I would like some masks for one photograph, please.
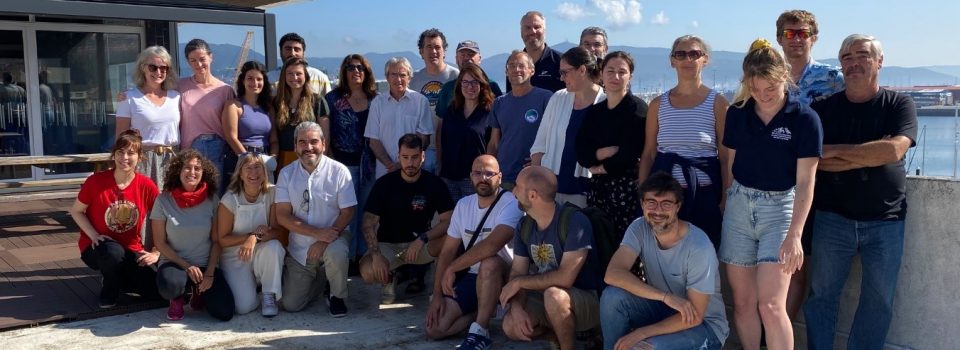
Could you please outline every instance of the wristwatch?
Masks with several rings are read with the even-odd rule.
[[[421,233],[416,237],[425,244],[428,243],[429,237],[425,231],[424,233]]]

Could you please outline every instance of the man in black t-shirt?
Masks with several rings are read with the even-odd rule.
[[[376,181],[367,201],[362,228],[368,251],[360,260],[361,275],[365,282],[383,284],[381,304],[390,304],[394,303],[397,280],[396,268],[405,264],[429,264],[438,253],[454,208],[454,204],[444,183],[438,176],[421,169],[424,159],[423,141],[415,134],[407,134],[399,139],[398,160],[401,168],[383,176]],[[430,226],[435,214],[439,214],[439,223],[435,226]],[[412,284],[424,284],[420,276]]]
[[[805,319],[817,321],[806,324],[809,349],[833,349],[838,310],[838,300],[849,273],[854,255],[860,253],[862,270],[861,296],[846,347],[852,349],[882,349],[892,317],[892,308],[903,248],[906,208],[904,155],[915,144],[917,125],[916,110],[910,97],[879,87],[878,76],[884,59],[880,42],[870,36],[855,34],[844,39],[839,54],[847,89],[812,105],[821,117],[823,130],[823,155],[819,164],[815,188],[816,213],[813,233],[811,287],[810,297],[804,307]]]

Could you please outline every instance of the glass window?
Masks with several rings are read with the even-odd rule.
[[[140,50],[140,39],[138,34],[124,34],[50,31],[37,31],[37,53],[40,70],[40,93],[42,104],[43,151],[45,155],[80,154],[107,152],[113,143],[115,135],[115,100],[118,92],[125,90],[130,83],[137,56]],[[46,175],[93,171],[93,164],[61,164],[45,168]]]
[[[0,157],[23,156],[30,155],[30,144],[27,108],[26,83],[23,36],[21,31],[0,31],[0,86]],[[32,177],[30,166],[1,166],[0,171],[0,180],[24,178]]]

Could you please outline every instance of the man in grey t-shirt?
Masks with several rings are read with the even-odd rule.
[[[410,89],[418,92],[427,97],[430,103],[430,108],[433,118],[434,130],[438,130],[440,120],[434,111],[443,85],[449,81],[456,79],[459,74],[459,70],[444,61],[448,43],[444,34],[436,28],[431,28],[421,33],[418,42],[419,53],[425,64],[424,68],[414,73],[409,85]],[[434,135],[427,149],[423,169],[437,175],[437,166],[436,149],[437,143]]]
[[[651,346],[658,349],[721,349],[729,331],[721,294],[718,261],[712,244],[703,231],[689,223],[678,219],[679,208],[682,204],[683,190],[679,183],[667,173],[658,172],[647,179],[640,187],[641,198],[644,215],[628,227],[621,245],[611,260],[604,279],[609,285],[601,295],[600,310],[605,350],[617,347]],[[645,266],[647,283],[642,282],[631,270],[638,256]]]

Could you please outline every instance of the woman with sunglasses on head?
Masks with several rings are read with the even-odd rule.
[[[142,136],[143,158],[138,163],[137,170],[155,182],[158,188],[163,186],[162,180],[163,170],[172,157],[180,142],[180,93],[175,90],[176,82],[176,74],[171,66],[172,57],[163,46],[152,46],[142,50],[137,59],[137,68],[133,73],[133,80],[136,86],[126,91],[124,100],[118,103],[116,117],[116,137],[130,129],[139,130]]]
[[[220,174],[224,173],[223,159],[229,149],[224,138],[222,122],[222,112],[227,102],[235,99],[234,90],[228,85],[214,76],[212,72],[213,62],[213,54],[208,44],[203,39],[192,39],[185,45],[184,52],[193,74],[178,81],[178,89],[181,94],[181,110],[182,114],[181,133],[181,149],[194,149],[211,161],[214,166]],[[218,183],[224,183],[225,179],[217,179]]]
[[[475,192],[470,176],[473,162],[476,157],[486,153],[486,146],[490,138],[489,117],[495,97],[490,86],[488,77],[480,66],[467,62],[461,69],[455,83],[454,99],[447,112],[443,114],[437,138],[439,145],[437,149],[440,166],[439,174],[446,184],[454,203]]]
[[[706,232],[715,248],[719,247],[720,239],[721,216],[724,194],[722,190],[729,185],[730,177],[726,167],[726,152],[722,142],[724,122],[728,104],[724,97],[702,83],[701,74],[710,59],[709,47],[702,38],[691,35],[686,35],[676,39],[672,46],[670,64],[677,72],[678,85],[651,101],[646,120],[644,147],[640,160],[638,182],[642,183],[648,175],[657,171],[665,171],[679,181],[684,190],[684,204],[679,211],[679,218],[690,222]]]
[[[311,80],[307,72],[308,62],[302,58],[292,57],[285,61],[281,71],[276,94],[273,101],[275,116],[274,124],[277,131],[279,146],[277,172],[298,158],[294,145],[295,136],[294,131],[297,125],[306,121],[316,122],[321,125],[324,136],[324,144],[329,146],[329,107],[324,97],[314,93],[306,84]]]
[[[532,165],[541,165],[552,170],[557,175],[558,187],[555,200],[561,204],[568,202],[584,208],[587,204],[586,193],[588,192],[590,172],[578,164],[574,144],[579,130],[589,107],[607,98],[599,85],[594,82],[599,78],[600,70],[595,56],[582,47],[575,47],[566,51],[561,57],[559,66],[560,77],[567,87],[553,94],[547,105],[533,145],[530,150]]]
[[[368,119],[370,102],[377,94],[377,88],[373,70],[366,58],[358,54],[350,54],[345,57],[340,67],[338,86],[326,95],[325,99],[330,109],[330,141],[329,148],[333,158],[347,166],[350,172],[358,201],[357,212],[350,225],[350,231],[353,235],[350,245],[350,257],[358,260],[365,254],[366,248],[360,229],[365,203],[374,183],[375,159],[369,147],[368,139],[363,136]]]
[[[267,167],[272,182],[272,169],[268,168],[271,163],[275,168],[276,163],[271,156],[275,156],[279,150],[277,135],[272,122],[272,108],[270,88],[266,67],[262,63],[255,61],[247,61],[242,67],[236,82],[237,99],[228,102],[224,107],[221,121],[226,142],[230,149],[226,154],[224,168],[227,173],[224,179],[230,179],[234,173],[239,155],[247,153],[262,155],[269,161]]]
[[[802,231],[812,202],[816,169],[821,155],[823,134],[819,117],[808,105],[787,91],[791,83],[789,66],[779,52],[765,39],[756,39],[744,59],[741,85],[727,114],[724,143],[728,148],[732,185],[726,190],[727,200],[723,223],[719,260],[726,265],[726,274],[733,292],[735,325],[742,345],[749,350],[760,349],[761,323],[765,330],[767,346],[771,349],[793,349],[793,329],[786,308],[787,293],[791,277],[803,265]]]
[[[281,280],[285,251],[277,237],[287,232],[277,221],[274,209],[274,186],[268,181],[266,165],[260,156],[252,153],[241,154],[227,191],[221,200],[217,211],[217,225],[219,245],[224,248],[220,259],[220,266],[234,296],[236,310],[236,314],[245,314],[254,310],[260,305],[262,316],[271,317],[278,315],[278,300],[282,297]],[[258,301],[257,294],[257,285],[262,285],[262,296]]]
[[[149,178],[135,171],[142,158],[142,142],[139,130],[134,129],[121,132],[111,150],[112,169],[92,174],[82,185],[76,200],[69,212],[81,232],[78,242],[82,260],[88,267],[101,272],[102,286],[99,297],[99,307],[110,308],[115,306],[122,290],[134,292],[146,299],[159,299],[155,282],[156,274],[154,269],[159,257],[158,251],[145,251],[141,234],[147,213],[151,211],[158,193],[157,187]]]
[[[219,174],[213,164],[196,150],[188,149],[178,154],[171,162],[165,172],[165,187],[157,198],[150,215],[156,247],[161,254],[157,277],[157,284],[160,295],[169,301],[167,318],[174,321],[182,319],[184,315],[183,307],[188,294],[191,308],[197,310],[206,307],[209,314],[222,321],[230,320],[233,316],[235,307],[233,295],[221,271],[217,268],[221,252],[215,225],[215,215],[217,208],[217,179]]]
[[[608,54],[603,60],[601,66],[601,74],[607,96],[606,100],[592,106],[587,111],[587,115],[577,135],[575,147],[578,163],[592,173],[587,199],[588,205],[602,209],[614,223],[617,231],[621,235],[625,232],[630,223],[636,219],[640,211],[636,180],[638,159],[643,149],[644,123],[648,106],[643,100],[629,92],[634,66],[634,61],[631,55],[622,51],[616,51]]]

